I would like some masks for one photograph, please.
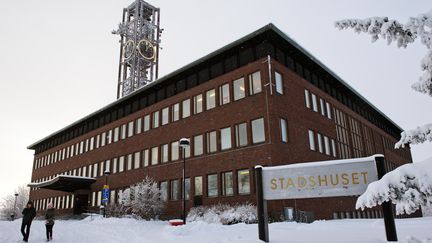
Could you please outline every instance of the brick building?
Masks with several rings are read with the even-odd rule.
[[[112,103],[68,126],[29,146],[29,149],[35,150],[30,197],[34,201],[38,211],[45,209],[48,202],[52,200],[61,213],[78,213],[88,210],[96,210],[101,201],[101,190],[105,181],[104,170],[110,170],[111,203],[115,203],[118,193],[147,176],[154,178],[165,192],[167,204],[166,216],[180,216],[182,207],[182,171],[183,161],[178,145],[179,138],[190,138],[191,145],[186,154],[186,176],[187,208],[202,204],[255,202],[255,187],[253,181],[253,167],[258,164],[266,166],[344,158],[363,157],[378,153],[384,154],[388,171],[412,160],[409,148],[394,150],[393,145],[399,138],[401,130],[398,126],[319,61],[273,25],[270,24],[202,58],[151,83],[137,91]],[[269,212],[277,217],[286,205],[300,210],[314,211],[316,218],[351,217],[381,217],[379,210],[371,210],[365,213],[355,212],[355,197],[271,201],[268,206]],[[58,175],[80,176],[70,177]]]

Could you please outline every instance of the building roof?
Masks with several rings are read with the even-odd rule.
[[[97,181],[96,180],[95,178],[87,177],[74,176],[64,175],[60,175],[48,181],[37,183],[29,183],[28,186],[33,188],[37,188],[48,189],[67,192],[73,192],[77,190],[86,189],[90,189],[91,184],[92,184]]]
[[[102,108],[65,127],[32,144],[27,147],[29,149],[35,149],[40,145],[57,136],[102,113],[117,106],[126,101],[136,98],[146,92],[159,85],[161,85],[185,73],[226,53],[235,48],[243,48],[242,44],[255,40],[263,41],[263,38],[277,38],[283,41],[293,47],[303,55],[302,59],[309,59],[309,61],[317,65],[339,82],[339,84],[354,94],[358,98],[388,122],[400,133],[403,130],[394,122],[376,107],[354,89],[335,73],[327,67],[301,46],[287,35],[271,23],[213,52],[202,57],[191,63],[164,76],[134,92],[113,102]]]

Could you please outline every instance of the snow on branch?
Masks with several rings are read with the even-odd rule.
[[[421,14],[414,18],[410,18],[406,24],[402,24],[396,20],[389,19],[388,17],[375,17],[363,19],[348,19],[337,21],[335,22],[335,26],[340,30],[352,28],[357,33],[366,33],[372,36],[372,42],[374,42],[380,38],[387,40],[388,45],[395,41],[398,47],[406,47],[415,41],[418,37],[421,39],[421,43],[427,47],[428,52],[421,62],[421,68],[423,72],[418,81],[412,85],[412,88],[417,91],[432,96],[432,14],[432,10],[427,13]]]
[[[427,124],[425,125],[411,130],[403,131],[401,134],[401,139],[395,144],[395,148],[397,149],[401,147],[404,148],[406,144],[419,144],[428,141],[432,141],[432,124]]]
[[[358,199],[356,205],[356,209],[368,207],[368,208],[380,205],[384,202],[391,200],[396,206],[396,213],[399,215],[405,213],[410,214],[418,210],[420,206],[432,206],[432,179],[430,176],[432,173],[432,158],[425,161],[412,164],[406,164],[388,173],[380,180],[370,184],[365,192]]]

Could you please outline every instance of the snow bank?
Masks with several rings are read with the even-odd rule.
[[[203,243],[263,243],[258,239],[257,224],[237,224],[233,225],[209,224],[203,221],[195,222],[182,226],[169,226],[168,222],[162,221],[149,221],[121,218],[97,218],[82,220],[57,220],[53,230],[53,242],[66,243],[93,243],[97,242],[110,243]],[[326,243],[386,243],[383,219],[345,219],[343,220],[317,221],[311,224],[300,224],[293,222],[273,223],[269,225],[270,243],[309,243],[313,242]],[[413,243],[431,243],[432,235],[430,228],[432,224],[432,217],[427,218],[405,219],[396,219],[396,225],[400,242]],[[6,243],[21,242],[20,226],[21,220],[10,221],[0,221],[0,243]],[[29,242],[34,243],[40,243],[45,242],[45,228],[44,221],[36,220],[32,224]]]
[[[396,205],[396,210],[397,214],[401,214],[405,213],[410,214],[414,212],[420,208],[420,206],[425,206],[427,207],[432,205],[432,158],[425,161],[411,164],[406,164],[388,173],[380,180],[370,184],[365,192],[357,199],[356,208],[374,207],[390,200]]]

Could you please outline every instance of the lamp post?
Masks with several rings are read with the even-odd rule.
[[[190,145],[190,143],[189,139],[185,138],[181,138],[179,142],[179,147],[182,148],[183,166],[182,180],[183,186],[182,185],[183,191],[183,224],[186,224],[186,192],[185,184],[186,177],[185,179],[186,171],[186,147],[187,149]]]
[[[19,194],[17,193],[14,194],[15,198],[13,211],[11,215],[12,222],[15,218],[16,208],[16,206],[17,198]]]
[[[108,176],[111,174],[109,170],[107,168],[104,172],[105,178],[105,184],[103,188],[103,196],[104,206],[103,213],[103,217],[106,217],[106,210],[109,200],[109,193]]]

